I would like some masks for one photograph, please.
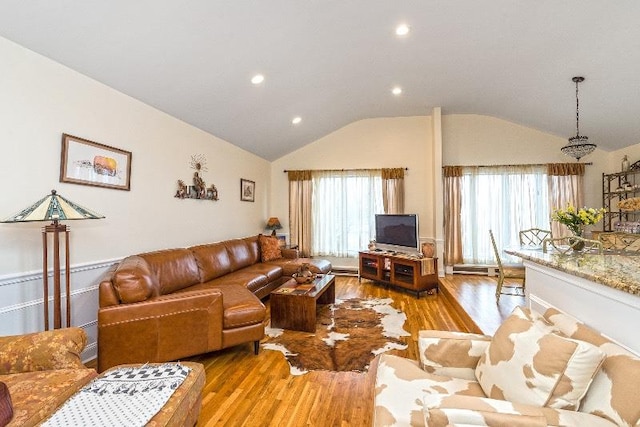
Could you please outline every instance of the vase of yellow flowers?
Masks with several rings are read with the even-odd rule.
[[[565,225],[571,231],[574,236],[583,237],[584,229],[586,225],[593,225],[602,220],[606,211],[604,208],[585,208],[576,209],[573,205],[568,204],[566,209],[557,209],[553,211],[551,219]],[[575,252],[584,249],[584,242],[581,241],[576,244],[570,241]]]

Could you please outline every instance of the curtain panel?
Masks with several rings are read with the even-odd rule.
[[[463,262],[462,248],[461,219],[462,191],[461,193],[462,171],[462,166],[443,166],[444,192],[444,235],[445,239],[444,258],[444,264],[450,266]]]
[[[386,168],[381,170],[382,184],[382,194],[384,210],[384,213],[391,214],[403,214],[404,210],[405,200],[404,196],[405,192],[404,187],[404,176],[405,172],[404,168],[398,168],[388,169]]]
[[[301,171],[288,171],[289,185],[289,212],[290,244],[298,244],[301,256],[306,257],[310,256],[311,252],[312,209],[312,176],[311,171],[307,170]]]

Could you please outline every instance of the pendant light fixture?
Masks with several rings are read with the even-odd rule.
[[[585,80],[584,77],[573,77],[572,80],[576,85],[576,136],[569,138],[569,143],[560,149],[566,155],[573,157],[577,160],[591,153],[595,150],[596,146],[595,144],[589,142],[588,137],[580,134],[579,131],[579,106],[578,85]]]

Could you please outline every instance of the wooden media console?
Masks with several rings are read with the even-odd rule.
[[[421,292],[428,291],[438,291],[438,281],[437,258],[420,258],[413,256],[403,254],[380,251],[361,251],[359,254],[359,279],[364,278],[391,285],[397,286],[412,291],[416,292],[418,299]]]

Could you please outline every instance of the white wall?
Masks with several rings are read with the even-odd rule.
[[[420,238],[434,237],[433,222],[434,209],[430,202],[433,190],[432,179],[433,160],[432,155],[431,116],[408,117],[367,119],[352,123],[308,145],[277,160],[272,163],[271,176],[273,190],[272,195],[271,214],[279,217],[283,223],[284,229],[288,231],[288,186],[287,175],[282,170],[380,168],[405,167],[409,169],[405,176],[405,213],[418,213],[420,220]]]
[[[270,167],[269,162],[35,53],[0,37],[0,120],[2,156],[0,180],[3,184],[0,218],[6,218],[46,195],[53,188],[67,198],[106,216],[103,220],[67,222],[71,229],[71,255],[72,271],[91,269],[94,264],[100,270],[114,260],[127,255],[144,251],[227,239],[261,232],[268,213]],[[0,224],[0,334],[19,333],[40,329],[31,319],[40,313],[42,253],[40,223]],[[59,183],[61,133],[67,133],[132,152],[131,192]],[[219,192],[219,202],[174,199],[177,179],[190,181],[194,171],[189,166],[191,155],[205,155],[208,171],[201,174],[207,184],[215,184]],[[99,276],[96,271],[91,277],[71,275],[74,297],[90,289],[94,304],[88,304],[87,313],[77,313],[78,322],[92,322],[95,318],[96,284]],[[240,202],[240,177],[256,181],[255,203]]]

